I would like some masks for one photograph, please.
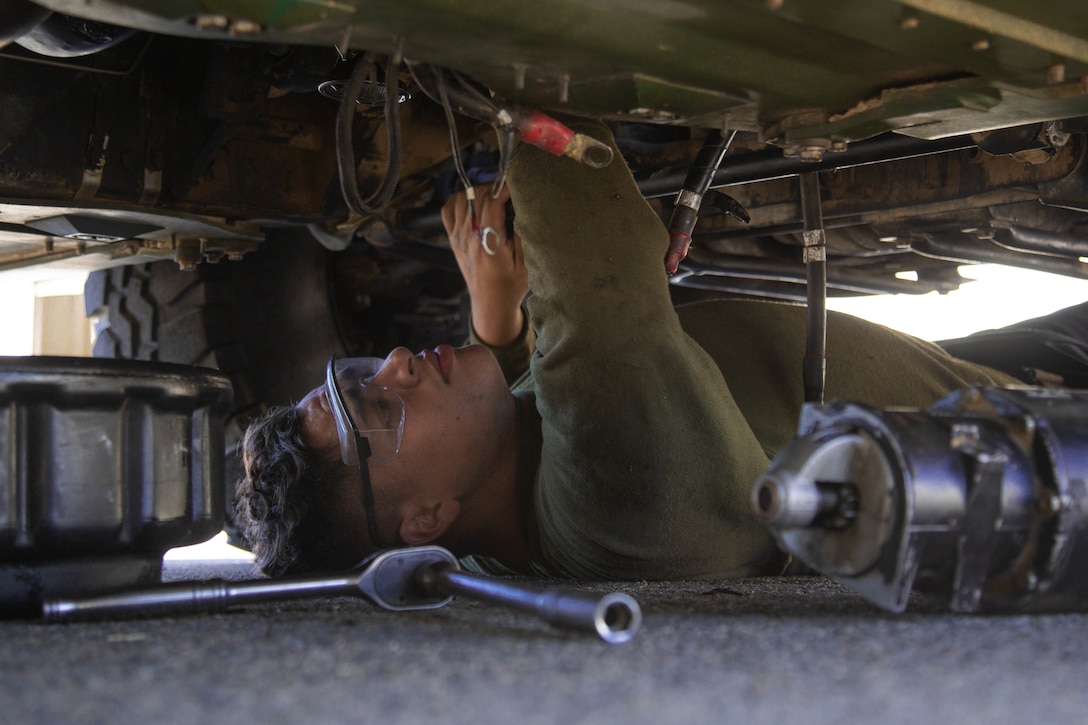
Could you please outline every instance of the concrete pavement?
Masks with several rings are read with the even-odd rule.
[[[340,598],[250,606],[224,614],[58,625],[29,621],[0,621],[0,711],[9,723],[424,723],[560,723],[877,722],[1080,722],[1088,710],[1088,615],[966,616],[947,614],[916,600],[906,615],[885,614],[825,578],[795,578],[587,587],[628,592],[642,604],[645,626],[633,642],[612,647],[588,636],[558,631],[517,613],[463,599],[428,613],[390,613],[356,599]],[[233,562],[166,562],[166,579],[246,578],[250,566]]]

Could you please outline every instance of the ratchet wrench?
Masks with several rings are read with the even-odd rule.
[[[358,596],[381,608],[395,612],[442,608],[456,595],[506,606],[535,616],[557,627],[594,633],[609,644],[630,641],[641,625],[641,610],[636,600],[621,592],[604,594],[558,589],[536,589],[461,571],[456,557],[446,549],[435,545],[382,551],[348,572],[246,581],[174,582],[151,588],[93,595],[80,598],[55,598],[43,600],[43,616],[48,622],[222,611],[234,605],[333,596]]]

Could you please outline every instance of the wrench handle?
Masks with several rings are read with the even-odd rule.
[[[323,596],[359,596],[358,580],[359,574],[336,577],[312,577],[287,580],[261,580],[238,582],[217,581],[167,584],[150,588],[116,592],[73,598],[51,598],[43,601],[42,610],[44,619],[49,622],[141,616],[155,616],[209,612],[221,612],[232,606],[247,603],[277,601]]]

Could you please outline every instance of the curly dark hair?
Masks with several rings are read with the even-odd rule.
[[[339,477],[330,460],[322,452],[307,447],[301,439],[301,414],[295,407],[272,408],[248,427],[243,444],[245,474],[236,484],[235,513],[236,520],[261,569],[270,576],[349,567],[355,563],[344,541],[336,534],[343,528],[335,525],[340,519],[338,491]]]

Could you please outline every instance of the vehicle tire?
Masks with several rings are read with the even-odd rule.
[[[345,353],[336,328],[328,278],[328,252],[310,240],[272,238],[241,261],[201,265],[194,271],[183,271],[172,261],[112,268],[91,273],[84,293],[86,314],[95,319],[96,335],[93,351],[95,357],[169,362],[217,369],[229,376],[235,393],[226,426],[226,490],[225,512],[232,543],[241,544],[231,524],[234,484],[241,474],[240,444],[248,423],[271,405],[294,403],[322,380],[328,355]]]

